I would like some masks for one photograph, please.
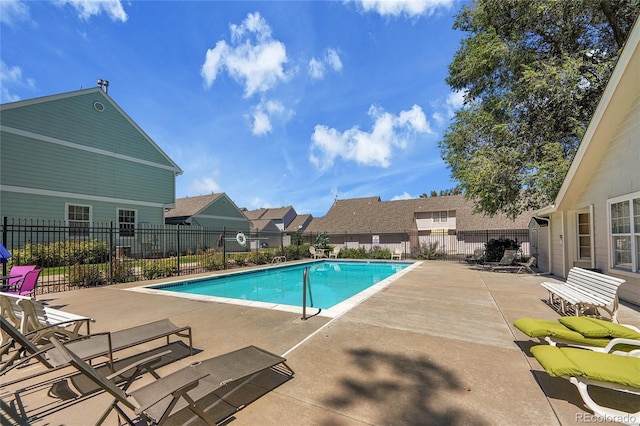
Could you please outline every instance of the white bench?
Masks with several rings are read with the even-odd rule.
[[[91,318],[48,307],[41,302],[29,297],[4,293],[0,293],[0,307],[2,316],[14,324],[14,325],[21,333],[26,334],[35,330],[42,330],[33,337],[34,342],[50,334],[64,334],[70,339],[78,337],[83,324],[86,328],[86,334],[90,335],[90,322],[95,321]]]
[[[577,267],[573,267],[569,272],[565,283],[560,283],[544,282],[540,284],[549,291],[549,302],[553,305],[559,301],[561,313],[565,314],[567,310],[567,305],[572,305],[576,315],[586,314],[589,309],[595,310],[597,316],[599,316],[598,311],[600,308],[608,313],[612,321],[617,323],[617,313],[619,305],[618,296],[618,288],[625,280]]]

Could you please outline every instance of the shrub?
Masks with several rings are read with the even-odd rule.
[[[438,259],[444,257],[444,253],[442,250],[438,250],[439,242],[436,241],[428,244],[424,243],[421,246],[420,251],[417,257],[420,259],[433,260]]]
[[[382,248],[378,246],[375,246],[371,252],[371,258],[380,260],[381,259],[391,259],[391,253],[389,249],[387,248]]]
[[[132,282],[137,280],[134,274],[133,268],[128,264],[120,259],[114,259],[112,263],[112,281],[116,283]]]
[[[291,245],[284,248],[284,255],[287,260],[296,260],[300,259],[304,257],[304,253],[309,253],[309,244],[303,244],[301,245]]]
[[[101,285],[105,283],[104,276],[98,267],[94,265],[86,265],[76,264],[71,267],[67,275],[67,279],[72,286],[84,286]]]
[[[344,248],[341,252],[342,258],[357,259],[369,259],[370,256],[366,249],[362,245],[356,249],[352,248]]]
[[[107,243],[96,239],[86,241],[68,240],[51,243],[45,243],[35,244],[27,243],[24,247],[12,250],[12,264],[17,265],[36,265],[42,268],[48,267],[63,266],[81,264],[92,264],[105,262],[109,254],[109,247]]]
[[[492,239],[488,241],[485,245],[485,260],[491,262],[496,262],[500,261],[504,254],[505,250],[520,250],[520,245],[517,241],[505,238],[498,239]]]
[[[177,274],[178,270],[176,261],[172,259],[165,260],[157,260],[148,261],[144,262],[142,266],[142,270],[144,277],[150,280],[159,278],[170,277]]]
[[[224,268],[224,259],[222,253],[217,253],[213,250],[207,250],[205,254],[199,257],[198,262],[199,266],[207,270],[211,271],[216,270],[220,270]]]
[[[321,231],[317,236],[315,240],[314,246],[317,248],[327,248],[327,247],[329,240],[328,236],[326,231]]]

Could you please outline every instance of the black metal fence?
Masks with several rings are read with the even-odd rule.
[[[489,240],[510,239],[518,242],[523,258],[529,255],[529,230],[484,231],[435,233],[412,231],[396,233],[347,233],[333,234],[270,232],[261,232],[257,230],[217,229],[179,225],[158,225],[140,224],[134,227],[121,227],[113,223],[97,223],[81,226],[55,221],[9,219],[4,217],[2,221],[2,243],[13,255],[7,264],[2,264],[2,275],[7,275],[12,265],[37,265],[42,271],[38,282],[37,293],[57,292],[82,287],[163,278],[252,265],[268,264],[274,262],[297,260],[310,257],[309,246],[319,244],[329,248],[341,247],[339,257],[389,259],[393,253],[404,259],[456,260],[471,256],[477,248],[482,248]]]

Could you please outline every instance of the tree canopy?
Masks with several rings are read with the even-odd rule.
[[[616,61],[640,10],[640,0],[477,0],[462,8],[456,17],[454,28],[467,33],[449,66],[448,85],[465,94],[465,106],[457,112],[439,144],[443,157],[466,196],[475,202],[476,210],[491,215],[502,213],[514,217],[526,210],[539,208],[555,199],[591,117],[611,74]]]

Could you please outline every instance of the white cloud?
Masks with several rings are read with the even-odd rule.
[[[453,92],[448,95],[445,102],[445,107],[446,105],[448,115],[450,118],[454,116],[455,112],[460,109],[464,106],[465,98],[467,91],[465,90],[461,90],[459,91]]]
[[[332,71],[338,72],[342,70],[343,66],[339,53],[334,49],[328,48],[324,53],[323,57],[319,59],[314,57],[309,61],[308,72],[311,77],[315,79],[320,79],[324,77],[328,69]]]
[[[208,176],[204,176],[193,180],[190,185],[190,193],[199,194],[204,194],[217,193],[222,191],[219,185],[212,177]]]
[[[12,102],[20,100],[19,96],[12,93],[11,90],[12,87],[25,87],[31,89],[35,88],[35,81],[30,78],[23,78],[22,69],[17,66],[10,67],[5,62],[0,60],[0,103]]]
[[[24,2],[19,0],[2,0],[0,3],[0,22],[7,25],[12,26],[21,22],[30,20],[28,5]]]
[[[402,193],[404,194],[397,195],[392,197],[391,199],[392,201],[399,200],[404,200],[416,198],[407,193],[407,192]]]
[[[390,164],[394,149],[405,149],[410,138],[416,134],[428,134],[432,133],[423,110],[415,104],[410,110],[402,111],[396,116],[391,114],[376,106],[371,106],[369,110],[369,116],[375,121],[369,133],[361,130],[355,126],[343,132],[323,125],[316,125],[312,137],[310,160],[319,170],[324,171],[331,167],[335,159],[339,157],[347,161],[354,161],[360,164],[387,168]]]
[[[87,20],[104,12],[111,20],[116,21],[126,22],[128,18],[120,0],[57,0],[60,5],[69,4],[76,9],[81,19]]]
[[[432,114],[432,119],[440,126],[442,126],[444,123],[444,118],[441,113],[436,112]]]
[[[430,17],[438,8],[448,9],[453,6],[455,0],[354,0],[361,5],[365,12],[375,12],[383,16],[390,16],[397,17],[403,15],[410,17],[416,17],[425,15]]]
[[[271,132],[272,128],[271,121],[274,119],[288,120],[293,115],[292,111],[286,109],[281,102],[272,100],[263,100],[256,106],[254,108],[252,112],[252,133],[257,136],[263,135]]]
[[[204,63],[201,69],[201,74],[207,88],[211,87],[220,71],[225,70],[235,80],[239,83],[244,84],[244,96],[248,98],[257,92],[265,92],[272,88],[281,81],[287,81],[290,77],[285,73],[284,65],[288,62],[285,45],[271,36],[271,30],[266,21],[257,12],[253,14],[249,13],[241,25],[230,24],[231,40],[230,44],[223,40],[217,42],[214,48],[207,50]]]

